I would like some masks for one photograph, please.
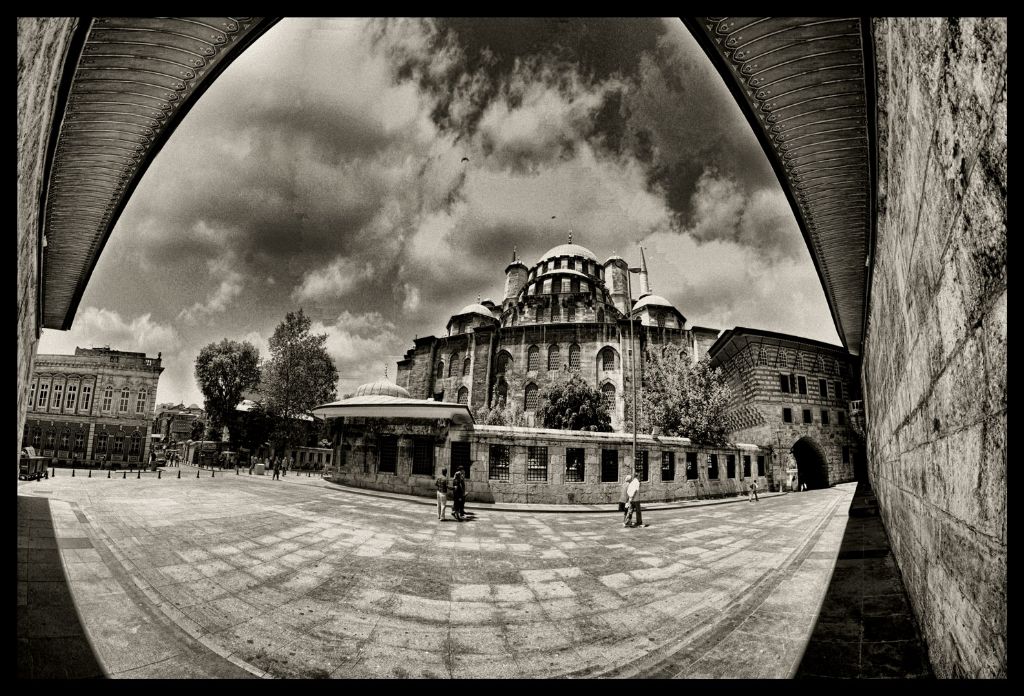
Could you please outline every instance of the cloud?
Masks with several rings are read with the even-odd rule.
[[[151,357],[162,351],[167,352],[177,350],[181,345],[181,339],[177,331],[171,326],[153,321],[151,312],[129,319],[123,318],[119,312],[87,305],[77,314],[72,328],[67,331],[43,330],[38,349],[39,353],[73,354],[75,347],[95,347],[108,346],[116,350],[144,352]]]
[[[292,298],[297,301],[312,300],[322,301],[342,298],[354,289],[364,284],[367,279],[372,277],[374,270],[372,265],[368,263],[362,264],[339,257],[325,267],[308,272],[304,277],[301,284],[292,292]]]
[[[216,288],[208,297],[205,303],[195,303],[191,307],[181,310],[177,318],[187,323],[191,323],[202,317],[208,316],[212,314],[225,312],[232,300],[241,294],[243,287],[243,279],[240,273],[228,270],[223,272],[224,277]]]
[[[339,373],[339,394],[348,393],[360,384],[382,378],[386,367],[390,380],[395,381],[395,364],[411,344],[411,338],[398,331],[395,324],[377,312],[353,313],[346,310],[329,322],[313,321],[311,332],[318,334],[327,333],[326,349],[334,361]]]

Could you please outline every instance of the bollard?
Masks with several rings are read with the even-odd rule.
[[[55,469],[55,467],[52,467],[51,470],[51,476],[54,477],[56,476]]]
[[[239,475],[239,470],[236,466],[236,475]]]
[[[215,477],[215,470],[211,468],[211,478]]]
[[[158,480],[162,479],[161,478],[162,470],[158,469]]]
[[[127,478],[126,477],[127,471],[123,471],[123,477],[122,475],[123,480]]]
[[[91,469],[89,469],[88,474],[88,478],[91,478]]]
[[[72,477],[75,477],[75,470],[73,467],[72,473]]]
[[[198,469],[197,470],[197,474],[196,478],[199,479],[200,477],[200,473]]]
[[[137,479],[140,479],[141,477],[141,467],[138,471],[137,475]]]
[[[110,479],[111,477],[111,472],[112,471],[108,470],[108,477],[106,478]]]
[[[180,479],[181,477],[181,471],[179,467],[177,474],[177,478]]]

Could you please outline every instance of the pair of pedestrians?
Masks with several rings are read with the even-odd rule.
[[[620,492],[620,509],[624,511],[623,523],[623,527],[647,527],[648,525],[643,523],[642,518],[642,512],[639,498],[640,478],[631,474],[627,474]],[[636,524],[631,523],[634,513],[636,514]]]
[[[462,467],[458,467],[451,482],[453,498],[452,505],[452,517],[458,521],[462,521],[465,517],[464,505],[465,501],[465,479]],[[449,483],[446,468],[442,468],[440,477],[436,478],[435,485],[437,494],[438,514],[438,521],[444,521],[447,505],[447,495]]]

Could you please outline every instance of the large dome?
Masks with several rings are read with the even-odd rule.
[[[409,392],[405,389],[393,383],[386,379],[382,379],[378,381],[361,385],[356,390],[354,396],[367,396],[376,395],[389,396],[401,398],[411,398]]]
[[[484,315],[491,318],[495,318],[493,312],[487,307],[478,303],[474,303],[466,306],[452,316],[456,316],[473,313]]]
[[[552,248],[539,259],[539,263],[551,258],[567,256],[582,257],[592,261],[597,262],[598,260],[595,254],[586,248],[576,244],[563,244]]]

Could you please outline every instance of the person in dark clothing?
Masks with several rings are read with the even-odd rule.
[[[273,480],[279,480],[280,476],[281,460],[279,456],[274,459],[273,474]]]
[[[462,467],[458,467],[454,476],[452,484],[453,496],[453,500],[452,513],[457,521],[463,521],[465,512],[464,514],[465,491],[466,485],[464,473]]]

